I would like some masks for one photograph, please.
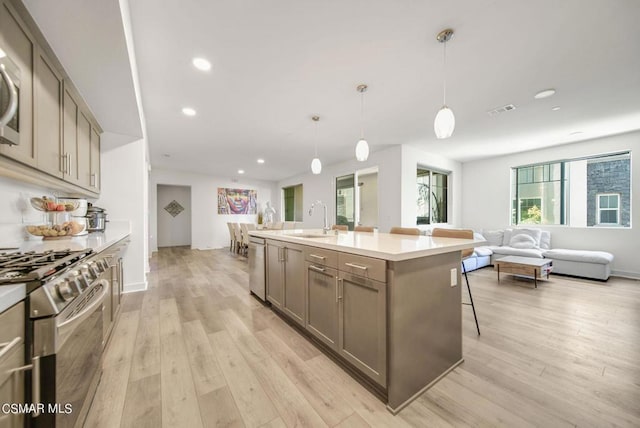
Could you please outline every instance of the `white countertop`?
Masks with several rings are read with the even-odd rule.
[[[66,249],[75,250],[82,250],[90,248],[95,252],[100,252],[127,236],[131,233],[129,221],[114,221],[108,223],[105,232],[94,232],[84,235],[76,236],[66,239],[48,240],[34,237],[19,243],[19,247],[16,251],[35,251],[37,252],[51,250],[62,250]]]
[[[258,230],[248,231],[251,236],[277,240],[350,253],[393,261],[405,260],[467,249],[486,244],[485,240],[444,238],[427,236],[417,236],[383,233],[354,232],[332,231],[327,235],[323,235],[323,231],[318,229],[298,229],[296,230]],[[305,235],[313,235],[313,237],[305,237]]]
[[[11,285],[4,285],[0,286],[0,313],[14,305],[22,300],[26,298],[26,288],[25,284],[13,284]]]

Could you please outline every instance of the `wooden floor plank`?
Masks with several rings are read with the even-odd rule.
[[[156,374],[134,381],[129,382],[126,394],[126,401],[124,406],[121,427],[126,428],[156,428],[162,426],[162,422],[161,418],[162,412],[161,383],[160,374]]]
[[[226,386],[212,391],[199,397],[200,410],[202,419],[205,427],[222,427],[237,428],[245,426],[241,416],[230,391],[228,387]]]
[[[247,426],[259,426],[269,422],[279,416],[273,404],[261,385],[256,376],[242,356],[240,352],[234,344],[230,335],[225,331],[209,334],[212,346],[235,401],[244,421]]]
[[[182,323],[183,335],[197,395],[204,395],[227,385],[216,359],[205,331],[199,320]]]
[[[201,427],[202,423],[190,365],[182,335],[182,330],[178,313],[177,305],[174,299],[162,299],[159,304],[160,308],[161,371],[162,409],[162,427],[169,427],[183,426],[191,428]]]

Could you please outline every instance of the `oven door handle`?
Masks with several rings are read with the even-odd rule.
[[[8,107],[4,115],[0,116],[0,127],[5,126],[13,117],[15,115],[18,103],[18,95],[13,82],[5,68],[4,64],[0,64],[0,76],[5,80],[9,90],[9,98]]]
[[[93,302],[79,313],[71,318],[63,322],[56,327],[59,329],[63,328],[73,323],[81,321],[88,317],[94,310],[98,305],[102,304],[105,297],[109,291],[109,282],[103,279],[97,282],[103,284],[104,290],[100,296]]]

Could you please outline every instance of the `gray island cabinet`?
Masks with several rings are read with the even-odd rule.
[[[460,273],[461,250],[479,245],[482,241],[373,233],[342,232],[323,235],[321,231],[258,231],[249,233],[266,239],[266,296],[273,309],[295,324],[322,349],[387,403],[388,410],[395,413],[462,362],[462,327]]]

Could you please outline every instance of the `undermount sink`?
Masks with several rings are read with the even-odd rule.
[[[325,238],[331,236],[327,234],[300,234],[296,233],[296,234],[289,235],[293,237],[304,238]]]

